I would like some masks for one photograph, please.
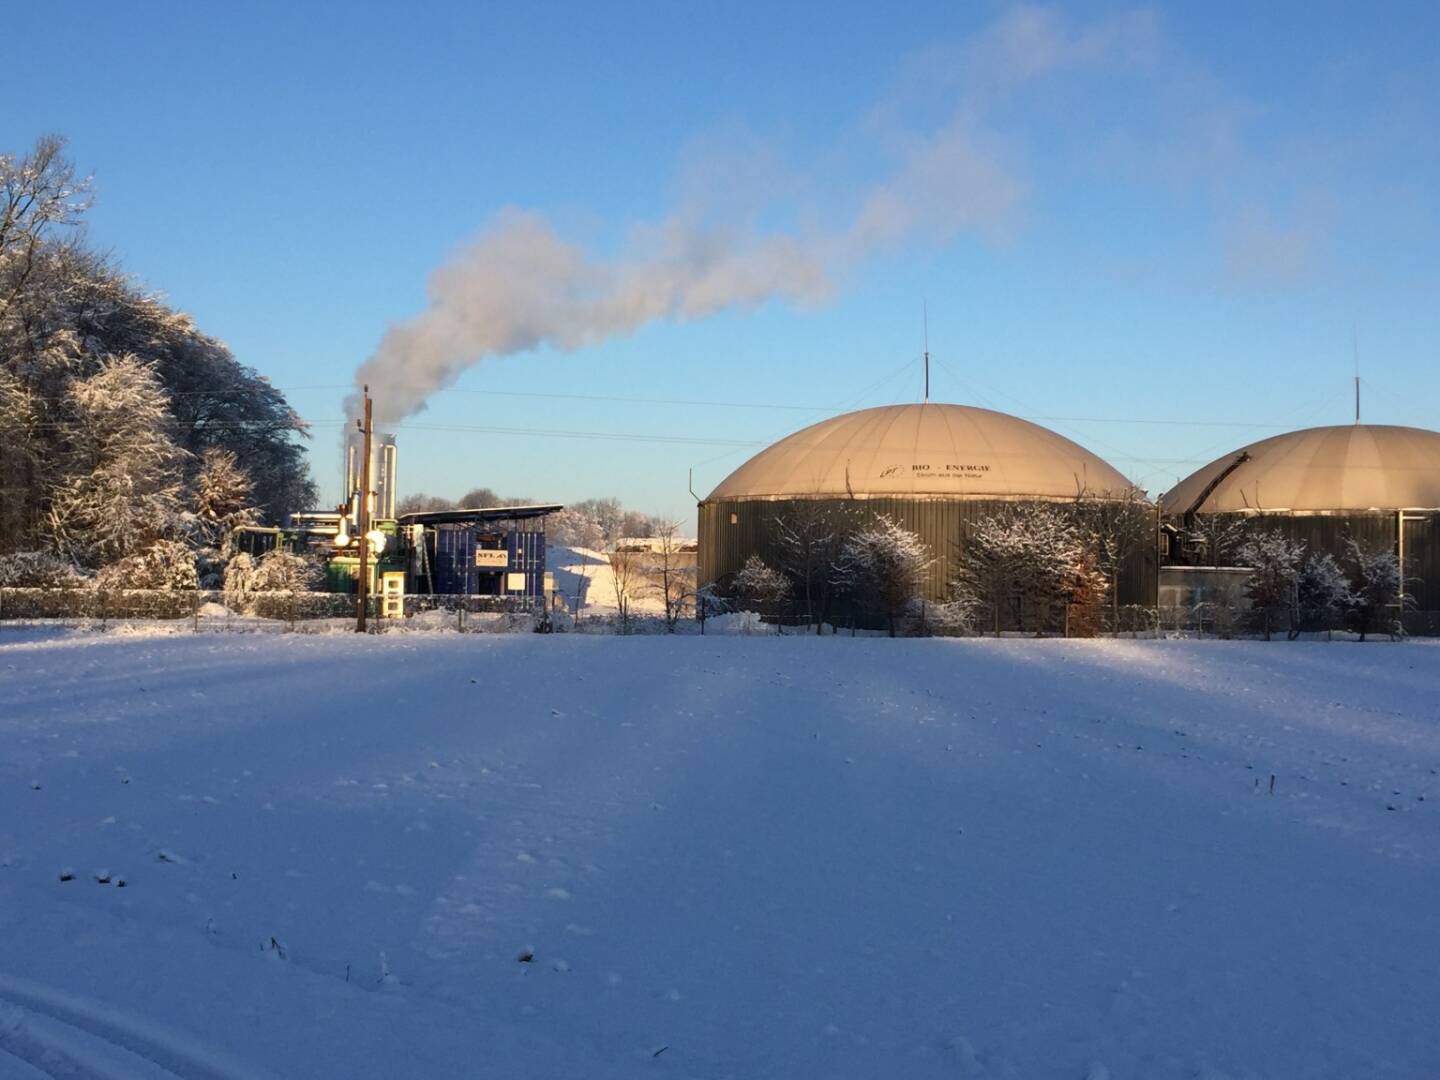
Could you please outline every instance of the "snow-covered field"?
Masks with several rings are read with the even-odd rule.
[[[27,629],[0,636],[0,1077],[621,1077],[1418,1078],[1440,1076],[1440,651],[1432,644],[988,641],[743,637],[93,635]]]

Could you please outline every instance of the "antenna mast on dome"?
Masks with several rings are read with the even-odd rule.
[[[929,365],[930,357],[928,347],[928,300],[922,300],[923,335],[924,339],[924,402],[928,403],[929,395]]]
[[[1354,362],[1354,368],[1355,424],[1359,426],[1361,419],[1360,381],[1358,353],[1358,331],[1352,330],[1352,343]]]

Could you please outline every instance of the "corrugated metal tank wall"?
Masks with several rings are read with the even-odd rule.
[[[1288,538],[1304,542],[1306,553],[1330,553],[1344,566],[1346,561],[1346,540],[1353,538],[1368,548],[1397,549],[1399,512],[1390,509],[1370,512],[1327,513],[1277,513],[1228,515],[1248,523],[1251,529],[1279,531]],[[1406,514],[1405,551],[1406,571],[1411,579],[1408,588],[1416,603],[1417,616],[1417,623],[1428,624],[1440,616],[1440,511],[1411,511]]]
[[[926,597],[934,602],[945,599],[954,570],[956,550],[968,534],[971,523],[1008,505],[1000,500],[869,498],[843,501],[847,505],[877,516],[885,515],[922,538],[936,560],[927,574]],[[700,503],[698,526],[701,583],[722,581],[739,570],[749,556],[756,553],[772,566],[776,562],[769,523],[777,516],[785,514],[797,500],[737,500]],[[1151,544],[1132,554],[1120,576],[1120,603],[1150,606],[1155,602],[1157,561]]]

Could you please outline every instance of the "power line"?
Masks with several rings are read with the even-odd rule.
[[[621,431],[602,432],[559,429],[515,428],[493,426],[438,424],[402,424],[395,427],[405,430],[411,430],[531,436],[609,441],[628,441],[699,445],[722,445],[736,447],[748,447],[764,444],[758,441],[688,436],[659,435],[650,433]]]
[[[690,399],[571,393],[444,388],[436,391],[435,396],[447,394],[552,400],[566,400],[708,408],[723,408],[802,412],[831,412],[845,409],[849,403],[860,400],[921,361],[912,358],[840,405],[830,405]],[[1284,428],[1293,421],[1237,421],[1172,418],[1079,416],[1016,412],[1016,416],[1033,422],[1102,424],[1263,430]],[[269,392],[336,391],[354,389],[346,384],[313,384],[300,386],[226,390],[201,390],[166,392],[168,398],[202,397],[235,398]],[[968,389],[974,397],[983,400],[989,395],[981,393],[979,386],[962,377],[932,353],[931,360]],[[33,395],[30,400],[63,404],[65,397]],[[222,423],[246,424],[274,422],[265,420],[211,422],[208,426],[217,426]],[[1026,410],[1029,404],[1001,391],[995,391]],[[346,423],[348,418],[340,420],[305,420],[310,424]],[[1331,394],[1324,400],[1327,405],[1336,395]],[[1370,389],[1377,389],[1374,384],[1366,382]]]
[[[776,403],[720,401],[689,399],[676,399],[569,393],[508,391],[451,388],[440,389],[439,394],[464,394],[469,395],[564,400],[579,400],[600,402],[687,406],[713,408],[736,408],[766,410],[814,411],[817,406]]]

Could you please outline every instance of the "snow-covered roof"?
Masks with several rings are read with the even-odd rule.
[[[1162,510],[1171,514],[1268,510],[1310,512],[1440,507],[1440,432],[1408,427],[1381,425],[1343,425],[1305,429],[1269,438],[1230,452],[1192,474],[1161,498]],[[1207,495],[1206,488],[1219,477],[1219,481]]]
[[[999,498],[1072,499],[1083,491],[1093,496],[1126,492],[1134,486],[1103,459],[1053,431],[1014,416],[980,408],[950,404],[926,403],[870,408],[837,416],[792,434],[756,455],[720,483],[706,500],[797,498],[824,496],[947,496],[960,499]]]
[[[514,506],[463,508],[450,510],[418,512],[400,515],[397,520],[404,524],[461,524],[478,521],[515,520],[546,516],[564,509],[563,504],[533,504]]]

